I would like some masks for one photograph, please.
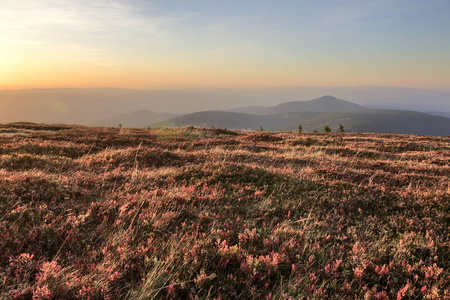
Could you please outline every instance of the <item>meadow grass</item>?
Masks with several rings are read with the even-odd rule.
[[[126,129],[20,123],[0,126],[0,298],[5,299],[355,299],[450,299],[450,142],[448,138],[377,134],[271,132],[235,131],[189,127],[177,129]]]

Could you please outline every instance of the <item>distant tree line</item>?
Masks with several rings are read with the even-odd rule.
[[[332,131],[331,128],[327,125],[326,124],[323,128],[323,132],[328,133]],[[340,124],[338,130],[338,132],[342,132],[341,133],[345,132],[345,130],[343,124]],[[303,127],[300,123],[298,126],[298,131],[299,133],[303,132]],[[317,130],[314,130],[314,132],[317,132]]]

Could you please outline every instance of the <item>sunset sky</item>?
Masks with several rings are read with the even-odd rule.
[[[349,86],[391,86],[450,89],[450,0],[438,0],[311,1],[295,0],[278,1],[258,0],[202,1],[86,0],[1,0],[0,5],[0,89],[21,88],[82,87],[158,88],[191,86],[227,87],[319,86],[324,87]]]

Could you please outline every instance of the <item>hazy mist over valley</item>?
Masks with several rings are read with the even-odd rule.
[[[297,125],[301,123],[305,131],[321,130],[325,125],[336,126],[342,123],[349,132],[375,132],[438,135],[450,135],[450,91],[401,88],[372,87],[336,88],[291,88],[230,89],[194,88],[163,90],[138,90],[107,88],[91,89],[40,89],[0,91],[3,108],[0,112],[0,123],[25,122],[75,124],[117,127],[184,126],[193,125],[203,127],[220,127],[232,129],[255,129],[264,128],[268,130],[296,130]],[[219,119],[217,111],[223,111]]]

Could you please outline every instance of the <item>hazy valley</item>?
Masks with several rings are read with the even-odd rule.
[[[83,125],[140,128],[164,126],[173,127],[193,126],[235,129],[296,130],[301,123],[304,131],[320,131],[327,125],[335,132],[341,123],[347,132],[363,132],[396,133],[443,136],[450,135],[450,123],[448,102],[450,92],[444,91],[361,87],[363,88],[337,88],[333,89],[305,88],[239,89],[195,89],[163,90],[81,89],[67,89],[0,91],[0,98],[3,108],[0,112],[0,124],[20,121],[42,123],[79,124]],[[354,102],[327,96],[306,100],[305,96],[324,91],[344,95],[357,100]],[[418,101],[422,97],[427,100]]]

